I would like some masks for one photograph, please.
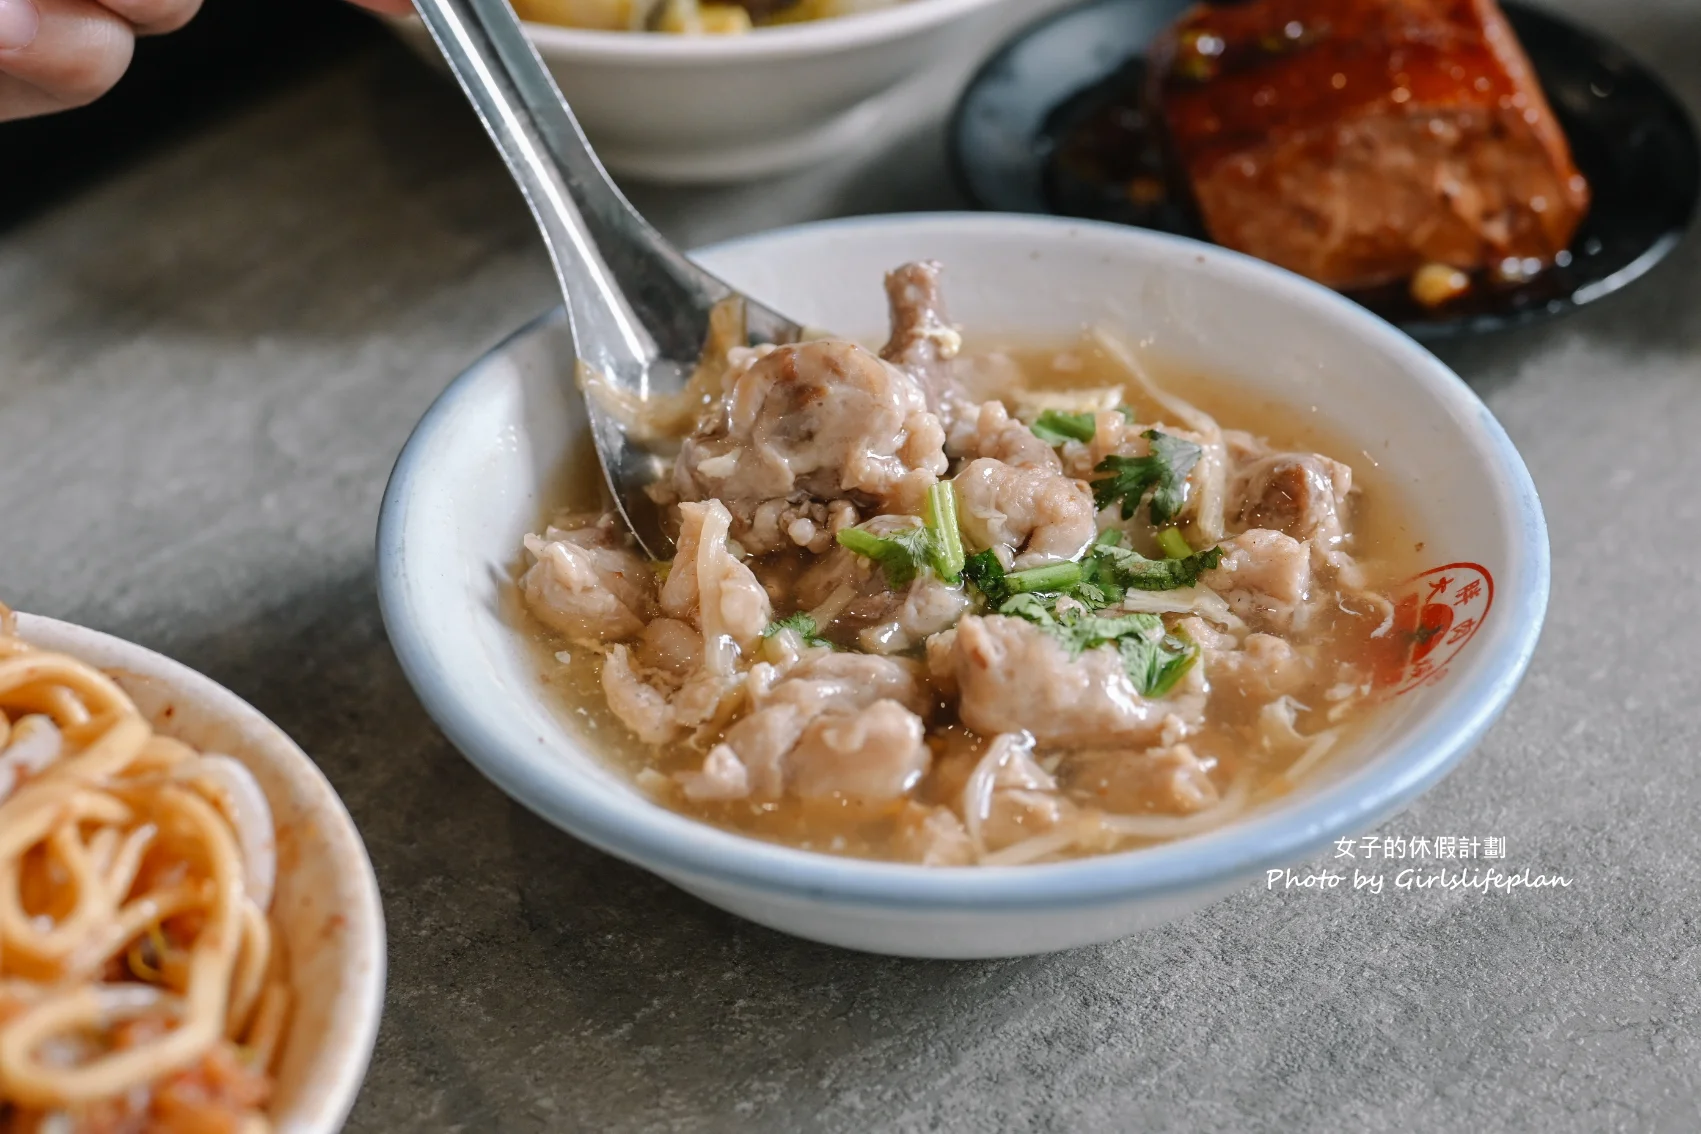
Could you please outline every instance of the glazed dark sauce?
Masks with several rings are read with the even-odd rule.
[[[1536,261],[1512,262],[1473,274],[1466,292],[1434,307],[1417,302],[1406,279],[1345,294],[1378,315],[1421,337],[1516,324],[1590,302],[1596,290],[1613,291],[1617,274],[1667,252],[1687,226],[1701,166],[1688,122],[1669,120],[1682,112],[1630,61],[1601,56],[1596,45],[1575,30],[1511,3],[1503,11],[1529,54],[1554,113],[1569,142],[1575,164],[1591,186],[1592,203],[1569,248],[1549,266]],[[1167,162],[1160,134],[1145,106],[1146,60],[1135,55],[1101,81],[1066,100],[1047,116],[1038,144],[1044,156],[1042,182],[1046,208],[1059,214],[1127,224],[1209,241],[1183,185]]]

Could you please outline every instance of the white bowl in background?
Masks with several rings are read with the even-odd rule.
[[[571,344],[558,310],[521,330],[455,381],[426,414],[402,453],[386,493],[378,536],[380,597],[390,638],[422,702],[454,743],[504,791],[562,829],[746,918],[808,938],[888,954],[965,958],[1036,953],[1106,940],[1170,920],[1388,818],[1442,777],[1482,737],[1518,684],[1538,638],[1550,583],[1543,512],[1523,462],[1490,412],[1455,374],[1413,341],[1347,299],[1288,272],[1214,246],[1126,227],[1039,217],[933,214],[834,221],[771,232],[706,250],[696,259],[735,285],[803,322],[878,343],[886,333],[882,273],[909,259],[943,260],[951,316],[973,335],[1072,340],[1087,322],[1109,322],[1181,370],[1226,377],[1253,393],[1312,408],[1353,450],[1340,456],[1382,465],[1382,480],[1408,505],[1430,562],[1479,570],[1477,629],[1428,682],[1417,682],[1292,793],[1211,832],[1146,849],[1033,866],[932,868],[814,854],[721,831],[655,804],[602,759],[551,700],[507,598],[523,536],[562,500],[564,472],[589,443],[572,375]],[[1464,568],[1444,572],[1463,591]]]
[[[364,1078],[375,1043],[383,1003],[386,971],[385,930],[377,880],[361,839],[347,811],[319,769],[287,735],[254,708],[212,680],[160,654],[103,633],[45,617],[18,614],[20,636],[38,648],[69,654],[107,673],[128,694],[155,730],[202,750],[229,754],[251,770],[268,799],[277,829],[279,870],[272,912],[290,964],[291,1018],[278,1065],[269,1116],[274,1134],[333,1134],[342,1128]]]
[[[911,0],[889,9],[726,36],[594,31],[527,22],[525,29],[603,161],[614,173],[659,182],[709,183],[744,181],[791,171],[868,144],[946,108],[981,57],[1012,29],[1071,0]],[[426,58],[441,64],[437,50],[418,18],[388,20],[391,27]]]

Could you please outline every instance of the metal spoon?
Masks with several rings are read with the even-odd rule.
[[[605,171],[506,0],[415,0],[416,8],[492,138],[534,214],[551,257],[563,295],[577,358],[619,391],[644,399],[680,390],[695,367],[715,304],[740,293],[690,262],[631,206]],[[662,472],[659,457],[628,435],[621,421],[594,397],[585,398],[596,449],[614,499],[647,554],[655,558],[672,557],[672,542],[661,528],[659,512],[644,490]],[[802,333],[801,325],[745,297],[748,331],[752,342],[795,343]]]

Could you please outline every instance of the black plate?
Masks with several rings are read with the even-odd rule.
[[[1403,284],[1349,295],[1414,336],[1427,339],[1495,329],[1561,314],[1618,290],[1641,276],[1675,246],[1692,219],[1701,190],[1701,148],[1688,113],[1657,77],[1602,38],[1546,12],[1515,3],[1502,6],[1521,40],[1593,194],[1590,210],[1562,261],[1520,285],[1481,286],[1439,309],[1425,309],[1410,298]],[[1136,109],[1145,47],[1190,4],[1189,0],[1095,0],[1028,27],[983,66],[957,106],[950,129],[951,160],[962,189],[980,207],[1001,211],[1061,214],[1121,222],[1206,239],[1190,210],[1160,198],[1139,204],[1128,186],[1144,173],[1161,184],[1163,168]],[[1119,134],[1126,159],[1114,169],[1093,168],[1072,157],[1070,141],[1088,129]]]

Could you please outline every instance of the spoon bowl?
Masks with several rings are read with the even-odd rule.
[[[664,466],[624,407],[638,408],[681,390],[695,367],[716,307],[731,301],[742,305],[745,334],[751,344],[796,342],[803,329],[798,323],[744,296],[685,257],[636,211],[609,177],[506,0],[416,0],[418,13],[497,147],[536,219],[561,288],[577,361],[576,374],[559,376],[599,395],[586,398],[594,445],[616,504],[648,556],[670,559],[673,545],[646,490]]]

